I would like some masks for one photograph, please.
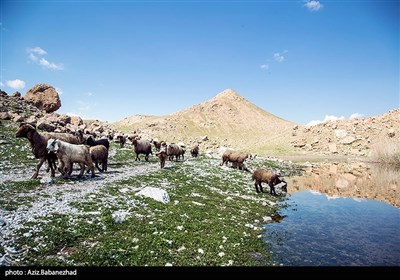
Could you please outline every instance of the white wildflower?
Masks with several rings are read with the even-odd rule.
[[[180,252],[186,249],[183,245],[182,247],[178,248],[177,251],[178,252]]]
[[[134,243],[136,243],[140,240],[137,238],[133,238],[132,241]]]
[[[219,255],[217,256],[221,257],[225,256],[225,253],[223,252],[221,252],[217,254]]]
[[[233,260],[229,260],[228,263],[228,265],[231,265],[229,266],[233,265],[234,261]]]
[[[177,226],[178,231],[179,230],[183,230],[185,228],[182,226]]]
[[[199,248],[198,251],[200,254],[204,254],[204,253],[203,249]]]
[[[167,263],[164,265],[169,267],[173,265],[170,263]]]

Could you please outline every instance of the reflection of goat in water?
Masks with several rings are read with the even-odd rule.
[[[270,172],[262,168],[258,168],[253,172],[252,179],[255,183],[256,192],[259,193],[260,191],[263,192],[263,189],[261,183],[264,183],[263,182],[268,184],[270,188],[270,194],[272,195],[276,195],[275,186],[283,182],[284,183],[282,187],[281,187],[286,193],[287,191],[287,184],[284,180],[280,178],[280,174],[279,172],[275,173]]]

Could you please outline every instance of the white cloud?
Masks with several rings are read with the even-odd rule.
[[[47,52],[41,48],[40,47],[36,47],[34,48],[27,48],[27,52],[30,53],[35,53],[39,55],[43,55],[47,54]]]
[[[344,120],[347,119],[343,116],[339,117],[331,115],[326,115],[324,119],[325,120],[313,120],[309,122],[306,126],[312,126],[316,125],[330,121]],[[364,117],[364,115],[359,113],[354,113],[349,116],[349,119],[360,118]]]
[[[323,6],[319,1],[311,0],[312,1],[308,1],[303,5],[309,9],[309,11],[314,12],[319,11]]]
[[[269,68],[269,65],[267,64],[264,64],[260,65],[260,68],[266,70],[270,69]]]
[[[305,125],[308,126],[312,126],[317,125],[328,121],[332,121],[343,120],[346,118],[343,116],[339,117],[331,115],[326,115],[324,119],[324,120],[320,121],[322,120],[313,120],[309,122],[309,123]]]
[[[285,59],[284,53],[285,54],[289,51],[285,50],[281,53],[275,53],[274,55],[274,59],[279,62],[283,62]]]
[[[28,57],[29,57],[30,60],[35,62],[38,61],[38,57],[33,54],[34,53],[29,53]]]
[[[59,63],[50,62],[46,59],[41,56],[43,56],[47,54],[47,52],[41,48],[40,47],[37,47],[33,48],[27,48],[28,56],[29,60],[34,62],[44,67],[45,68],[53,70],[62,70],[64,69],[63,64]]]
[[[25,87],[25,82],[21,80],[17,79],[14,80],[6,81],[6,84],[7,86],[16,90],[21,89]]]
[[[48,68],[54,70],[63,70],[63,65],[61,64],[57,64],[50,62],[43,58],[42,57],[39,61],[39,64],[45,67],[46,68]]]
[[[87,96],[93,96],[93,93],[91,92],[85,92],[84,94]]]
[[[350,115],[349,119],[360,118],[364,117],[364,115],[359,113],[354,113]]]
[[[284,61],[285,57],[279,53],[275,53],[274,55],[274,59],[279,62],[280,62]]]
[[[1,82],[0,81],[0,86],[3,87],[5,85]]]

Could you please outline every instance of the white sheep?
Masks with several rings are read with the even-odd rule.
[[[95,177],[93,162],[90,154],[89,147],[90,146],[82,145],[71,144],[61,140],[50,138],[47,143],[47,150],[50,152],[54,152],[61,163],[61,171],[65,179],[71,174],[72,170],[72,163],[78,163],[81,168],[80,173],[78,177],[82,176],[85,170],[85,165],[87,165],[89,170],[92,172],[92,177]]]

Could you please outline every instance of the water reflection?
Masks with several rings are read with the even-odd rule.
[[[400,197],[397,191],[400,181],[400,167],[389,166],[378,164],[374,164],[358,162],[352,162],[350,163],[323,163],[316,165],[310,164],[306,164],[305,170],[301,176],[287,177],[288,187],[288,193],[295,193],[304,190],[315,190],[328,195],[330,197],[350,197],[362,199],[366,198],[386,202],[400,209]]]
[[[287,217],[277,223],[266,224],[266,231],[265,240],[269,250],[273,252],[275,264],[287,266],[400,266],[400,209],[383,202],[367,199],[358,200],[342,197],[334,199],[330,198],[325,194],[310,190],[301,191],[289,196],[281,205],[280,214]]]

